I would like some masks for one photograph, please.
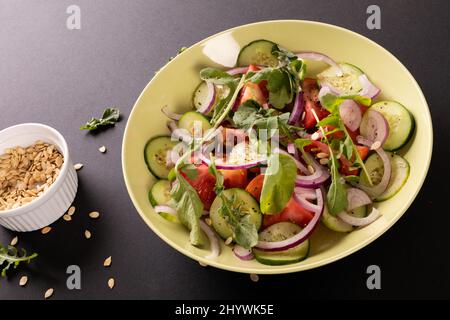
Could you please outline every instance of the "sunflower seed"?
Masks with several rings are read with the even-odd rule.
[[[72,206],[68,209],[67,213],[70,217],[71,216],[75,213],[76,208],[74,207],[76,206]]]
[[[105,146],[102,146],[98,149],[101,153],[105,153],[107,149],[106,148]]]
[[[212,220],[210,218],[206,218],[205,221],[206,224],[210,226],[212,225]]]
[[[95,219],[99,218],[100,215],[99,212],[95,211],[91,212],[90,211],[89,216],[90,218]]]
[[[115,285],[115,281],[114,278],[110,278],[108,281],[108,287],[111,289],[113,289]]]
[[[78,163],[74,165],[74,169],[78,171],[78,170],[82,169],[84,165],[80,163]]]
[[[72,217],[70,215],[66,214],[64,216],[63,214],[63,219],[66,221],[71,221],[72,219]]]
[[[25,286],[26,285],[28,281],[28,277],[26,276],[22,276],[19,281],[19,285],[21,286]]]
[[[309,166],[307,167],[309,172],[312,174],[314,174],[315,170],[314,169],[311,165],[307,165]]]
[[[324,165],[328,164],[329,160],[328,158],[324,158],[319,160],[320,164]]]
[[[250,274],[250,279],[254,282],[258,282],[259,280],[259,276],[256,274]]]
[[[104,267],[108,267],[111,266],[112,262],[112,258],[110,255],[109,257],[105,259],[103,265]]]
[[[375,150],[381,147],[381,143],[380,141],[376,141],[371,145],[370,149],[373,150]]]
[[[326,158],[328,158],[328,154],[323,152],[321,152],[317,154],[317,158],[321,159]]]
[[[86,239],[90,239],[91,237],[91,232],[89,230],[85,230],[84,234]]]
[[[44,297],[46,299],[50,298],[53,294],[54,293],[54,289],[52,288],[50,288],[45,292]]]
[[[11,246],[15,246],[18,242],[18,237],[16,236],[11,240],[10,244]]]
[[[231,236],[227,238],[225,242],[225,246],[226,245],[232,244],[230,243],[234,240],[233,239]]]
[[[199,260],[199,265],[203,267],[207,267],[208,265],[200,261]]]
[[[52,229],[51,227],[47,226],[45,227],[42,229],[41,228],[41,233],[44,234],[45,234],[49,233]]]

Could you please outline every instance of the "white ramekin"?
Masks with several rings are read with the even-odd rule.
[[[52,223],[62,216],[70,206],[74,199],[77,191],[78,183],[77,174],[73,166],[66,141],[58,131],[46,125],[35,123],[26,123],[13,126],[0,131],[0,154],[3,154],[6,148],[18,146],[26,147],[33,144],[39,139],[48,143],[54,144],[64,157],[64,161],[60,173],[54,183],[43,194],[24,206],[4,211],[0,211],[0,224],[5,227],[14,231],[33,231],[44,227]]]

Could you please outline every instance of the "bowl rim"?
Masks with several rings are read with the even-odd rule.
[[[243,28],[256,25],[287,23],[295,23],[317,25],[322,26],[344,32],[368,42],[377,47],[393,58],[398,63],[405,73],[410,79],[418,92],[420,97],[420,102],[426,106],[425,122],[427,123],[427,128],[430,132],[427,149],[425,150],[426,161],[426,165],[425,169],[419,178],[419,182],[418,187],[408,200],[404,202],[399,212],[384,228],[368,237],[363,241],[349,248],[330,257],[311,263],[294,264],[282,266],[278,266],[272,269],[268,268],[262,269],[246,267],[231,266],[221,262],[204,258],[176,244],[162,233],[146,216],[139,206],[137,200],[131,191],[131,183],[127,175],[125,155],[125,144],[129,130],[129,122],[132,117],[137,105],[146,91],[157,77],[156,74],[145,86],[134,104],[129,116],[123,136],[121,156],[122,164],[122,171],[127,191],[134,206],[141,217],[154,233],[160,237],[163,241],[179,252],[199,262],[224,270],[241,273],[272,274],[281,274],[304,271],[324,266],[348,256],[353,253],[365,247],[381,236],[393,226],[405,213],[421,190],[429,169],[432,155],[433,145],[433,130],[432,121],[428,104],[420,87],[411,73],[395,55],[374,41],[354,31],[335,25],[322,22],[307,20],[283,19],[281,20],[269,20],[256,22],[242,25],[227,29],[200,40],[186,49],[186,52],[192,49],[192,47],[200,45],[215,37]],[[166,68],[170,61],[159,70],[162,71]],[[178,56],[172,60],[177,60]]]
[[[62,183],[69,169],[70,156],[68,146],[66,141],[62,134],[54,128],[44,124],[38,123],[23,123],[8,127],[0,131],[0,137],[6,132],[22,127],[26,127],[44,129],[49,131],[56,135],[62,142],[54,145],[59,149],[63,156],[64,161],[59,174],[54,182],[50,186],[43,194],[32,201],[26,204],[16,208],[2,211],[0,211],[0,217],[4,217],[19,216],[27,213],[32,211],[46,202],[55,194]]]

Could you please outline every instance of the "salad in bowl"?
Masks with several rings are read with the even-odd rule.
[[[237,259],[247,260],[254,259],[265,265],[281,265],[299,262],[308,257],[311,238],[319,222],[334,232],[348,233],[371,224],[383,214],[377,207],[377,203],[393,197],[407,182],[409,174],[409,163],[396,152],[408,144],[415,130],[415,121],[409,110],[398,101],[376,101],[381,89],[373,83],[363,71],[350,63],[338,63],[328,56],[317,52],[293,52],[269,40],[256,40],[243,47],[239,54],[236,67],[226,70],[206,67],[199,72],[199,84],[193,92],[192,109],[182,114],[172,112],[170,106],[164,106],[161,111],[167,116],[170,135],[160,135],[149,138],[144,150],[144,158],[149,171],[159,180],[153,184],[148,193],[149,203],[162,218],[187,227],[190,245],[209,247],[209,259],[217,259],[224,244],[231,246]],[[325,62],[329,67],[312,76],[305,77],[308,64],[314,61]]]

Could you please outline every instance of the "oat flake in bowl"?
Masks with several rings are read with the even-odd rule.
[[[0,192],[0,211],[5,210],[14,209],[29,203],[44,193],[56,179],[60,172],[64,160],[62,155],[54,145],[43,141],[37,141],[32,145],[25,147],[19,146],[5,149],[4,154],[0,155],[0,181],[1,185]]]

